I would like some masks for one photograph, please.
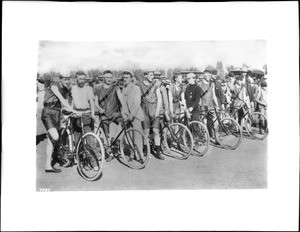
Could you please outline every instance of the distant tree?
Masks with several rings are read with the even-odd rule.
[[[87,71],[87,73],[90,78],[94,78],[103,74],[102,73],[99,69],[91,69]]]
[[[235,67],[234,65],[233,65],[228,65],[227,64],[226,69],[228,72],[228,73],[236,68]]]
[[[167,75],[166,75],[168,79],[171,79],[173,76],[173,69],[170,69],[170,67],[167,71]]]
[[[245,69],[249,69],[251,67],[245,63],[242,63],[242,68]]]
[[[263,67],[265,74],[267,74],[267,64],[264,64]]]
[[[140,80],[140,81],[144,79],[144,71],[141,69],[137,69],[133,71],[135,78],[136,76],[137,81]]]
[[[225,72],[222,61],[217,61],[216,68],[218,72],[219,77],[222,79],[226,78],[225,77]]]

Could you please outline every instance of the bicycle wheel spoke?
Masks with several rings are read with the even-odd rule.
[[[148,156],[150,152],[149,149],[149,144],[147,139],[146,141],[146,136],[138,130],[132,128],[127,130],[126,131],[121,139],[120,150],[122,155],[120,161],[124,163],[126,165],[134,169],[140,169],[144,167],[148,161]],[[144,144],[146,144],[147,149],[144,152]]]
[[[221,146],[225,148],[234,149],[240,144],[241,140],[241,136],[242,136],[240,127],[237,122],[230,118],[224,118],[219,122],[221,123],[217,126],[216,133],[216,137]]]
[[[104,161],[103,154],[104,156],[104,151],[103,146],[100,139],[94,133],[88,132],[82,136],[77,148],[77,154],[78,170],[81,176],[85,179],[91,181],[93,181],[99,178],[101,174]]]

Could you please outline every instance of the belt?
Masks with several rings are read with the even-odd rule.
[[[54,106],[59,102],[57,101],[55,102],[45,102],[43,103],[44,107],[49,107]]]
[[[75,110],[80,111],[87,111],[91,109],[88,108],[83,108],[85,109],[81,108],[74,108]]]

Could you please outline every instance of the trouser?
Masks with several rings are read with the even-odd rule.
[[[216,117],[214,109],[212,107],[204,106],[202,108],[202,112],[203,110],[206,116],[207,114],[207,127],[210,137],[214,137],[214,121]]]

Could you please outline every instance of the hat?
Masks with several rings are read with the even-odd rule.
[[[242,81],[243,80],[243,76],[241,75],[237,75],[236,78],[236,80],[238,80]]]
[[[217,75],[218,73],[217,69],[212,69],[211,71],[212,75]]]
[[[113,74],[111,70],[105,70],[103,73],[103,75],[106,74]]]
[[[146,70],[148,71],[144,71],[144,75],[147,75],[152,72],[153,74],[156,73],[152,70]]]
[[[197,76],[192,72],[190,73],[188,73],[186,77],[187,79],[191,78],[195,78]]]
[[[76,77],[78,75],[85,75],[86,77],[86,73],[82,71],[77,71],[76,73]]]
[[[230,77],[234,77],[236,75],[232,72],[229,72],[228,76]]]
[[[132,75],[130,76],[133,77],[133,73],[132,72],[128,70],[125,70],[123,71],[123,75],[126,74]]]
[[[212,71],[207,69],[206,70],[205,68],[204,73],[208,73],[212,74]]]
[[[262,80],[260,84],[262,88],[263,87],[267,87],[267,82],[264,80]]]

